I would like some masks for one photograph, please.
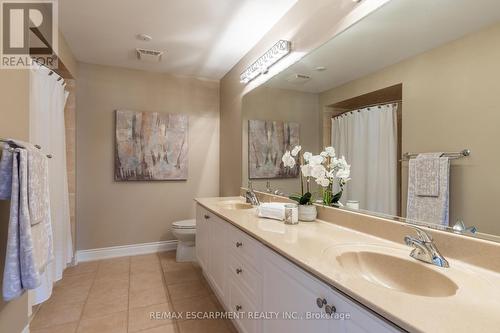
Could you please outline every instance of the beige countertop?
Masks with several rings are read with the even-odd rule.
[[[297,225],[285,225],[283,222],[256,217],[256,209],[232,210],[223,208],[222,203],[230,201],[244,201],[239,197],[226,197],[224,198],[207,198],[195,199],[199,204],[271,248],[321,280],[344,293],[406,330],[413,332],[454,332],[498,332],[500,328],[500,273],[481,268],[456,260],[447,258],[450,264],[450,268],[441,268],[415,260],[409,256],[411,248],[402,243],[396,243],[354,230],[339,226],[334,223],[318,220],[314,222],[302,222]],[[336,260],[337,255],[342,254],[346,249],[350,251],[367,251],[384,254],[403,259],[413,260],[425,270],[433,270],[453,281],[458,288],[449,295],[443,290],[444,295],[437,297],[422,296],[382,286],[358,275],[354,275]],[[407,274],[405,265],[395,265],[386,268],[401,274]],[[425,284],[426,280],[417,282]]]

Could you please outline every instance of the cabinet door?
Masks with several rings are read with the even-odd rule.
[[[209,249],[209,226],[208,221],[210,216],[206,210],[202,207],[198,205],[196,209],[196,254],[199,265],[202,267],[203,271],[207,272],[208,267]]]
[[[388,322],[372,313],[358,304],[337,292],[332,290],[329,296],[329,304],[335,307],[336,312],[331,320],[329,333],[390,333],[403,332]]]
[[[277,313],[279,319],[273,320],[264,320],[262,324],[264,333],[286,332],[289,333],[297,333],[312,332],[317,333],[328,332],[330,324],[329,319],[325,315],[324,308],[319,308],[317,304],[317,299],[323,299],[328,297],[330,290],[324,285],[317,281],[285,259],[280,257],[269,251],[265,256],[263,275],[263,311],[270,313]]]
[[[226,222],[215,216],[211,216],[209,223],[209,257],[208,274],[215,292],[216,292],[221,300],[225,300],[225,281],[226,277],[225,264],[225,248]]]

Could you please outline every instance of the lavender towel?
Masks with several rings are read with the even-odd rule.
[[[53,242],[50,215],[50,208],[47,216],[36,225],[32,225],[28,197],[29,184],[28,177],[28,151],[21,148],[16,148],[13,153],[12,164],[12,182],[10,206],[10,212],[4,273],[3,280],[3,300],[8,301],[20,296],[27,289],[35,289],[41,284],[41,276],[47,265],[53,258]]]
[[[13,156],[11,201],[7,243],[5,264],[3,280],[3,297],[6,302],[20,296],[25,289],[33,289],[39,286],[40,282],[40,276],[36,266],[31,235],[31,227],[28,208],[27,197],[27,152],[23,149],[15,149]]]
[[[13,156],[13,152],[7,148],[11,147],[7,144],[2,144],[2,155],[0,161],[0,200],[6,200],[10,199],[11,195],[12,185],[12,172]]]

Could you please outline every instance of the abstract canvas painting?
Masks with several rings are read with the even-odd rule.
[[[285,168],[282,162],[282,157],[286,150],[290,150],[295,146],[299,144],[299,124],[291,122],[256,120],[249,120],[248,129],[248,146],[249,179],[276,178],[286,178],[297,177],[299,173],[298,165],[294,168]]]
[[[121,110],[116,110],[115,180],[119,181],[142,180],[186,180],[188,175],[188,116],[183,114],[176,114],[149,112],[140,112]]]

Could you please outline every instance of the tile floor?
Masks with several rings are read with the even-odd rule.
[[[31,333],[121,333],[132,332],[151,333],[170,332],[183,333],[231,333],[236,331],[232,323],[226,320],[183,319],[150,319],[151,312],[168,312],[173,311],[182,313],[194,311],[210,312],[223,310],[202,274],[199,266],[191,263],[176,263],[174,251],[156,254],[128,257],[82,263],[65,271],[63,279],[56,284],[51,298],[39,307],[30,324]]]

